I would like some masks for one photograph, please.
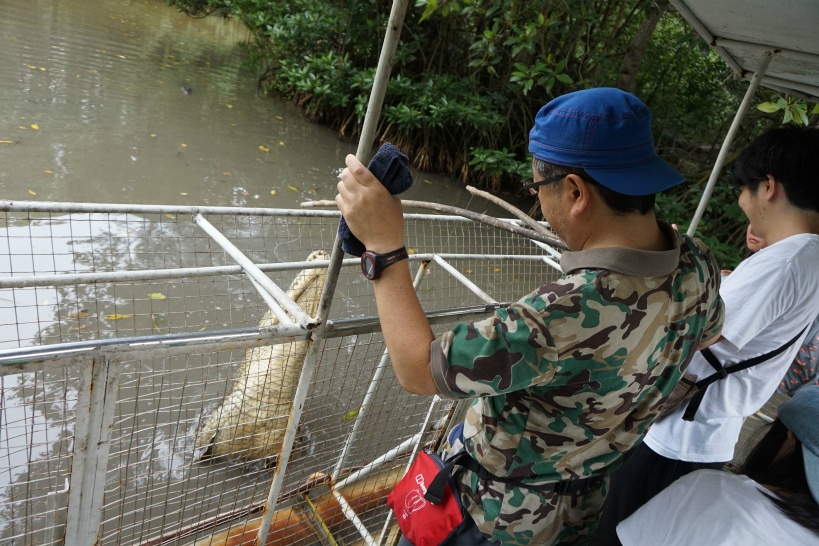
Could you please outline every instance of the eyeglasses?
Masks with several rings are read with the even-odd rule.
[[[538,194],[538,187],[550,184],[558,181],[569,175],[565,174],[560,174],[541,180],[536,181],[532,178],[527,179],[522,182],[522,188],[528,191],[530,195],[535,196]]]

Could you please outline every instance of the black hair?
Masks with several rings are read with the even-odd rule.
[[[802,209],[819,211],[819,183],[816,179],[816,159],[819,155],[819,128],[788,125],[771,129],[755,139],[739,154],[732,164],[729,179],[730,184],[735,187],[747,186],[752,193],[756,192],[760,183],[770,175],[784,187],[785,194],[791,204]]]
[[[777,418],[771,425],[764,437],[756,444],[739,471],[759,484],[773,488],[777,496],[766,495],[786,516],[819,535],[819,505],[810,492],[805,472],[803,452],[801,443],[795,439],[795,448],[780,456],[780,452],[787,439],[788,428]]]
[[[602,185],[581,168],[567,167],[546,162],[534,157],[534,169],[545,178],[549,178],[560,175],[575,174],[593,186],[605,204],[617,214],[623,215],[633,213],[638,213],[644,215],[653,210],[655,203],[655,194],[636,196],[626,195],[610,189]]]

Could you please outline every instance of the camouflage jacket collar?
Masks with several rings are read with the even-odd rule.
[[[679,266],[682,236],[668,224],[664,222],[658,222],[662,231],[673,244],[672,249],[665,251],[648,251],[619,247],[600,248],[582,251],[564,251],[561,257],[560,264],[565,275],[580,269],[603,269],[627,275],[650,277],[665,276],[674,272]]]

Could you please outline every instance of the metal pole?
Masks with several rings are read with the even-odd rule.
[[[356,155],[363,163],[367,163],[372,150],[375,134],[388,84],[391,70],[409,0],[394,0],[392,6],[384,41],[381,51],[378,65],[357,150]]]
[[[435,262],[445,270],[486,303],[495,304],[498,302],[497,301],[481,289],[450,264],[436,254],[434,257]]]
[[[75,432],[76,439],[71,471],[65,544],[75,544],[79,546],[92,546],[97,544],[102,514],[106,472],[115,411],[118,377],[122,364],[105,359],[93,360],[83,369],[78,392],[77,416]]]
[[[357,150],[357,157],[365,163],[371,151],[395,53],[400,37],[400,33],[409,0],[394,0],[380,57]],[[313,343],[308,352],[296,392],[287,430],[269,494],[265,511],[256,541],[257,546],[263,546],[266,542],[269,529],[283,484],[297,428],[318,357],[317,350],[319,343]],[[336,235],[332,251],[327,277],[318,312],[319,327],[313,334],[313,340],[320,340],[324,331],[327,327],[326,321],[335,291],[344,254],[341,248],[341,239]]]
[[[293,323],[287,313],[294,317],[296,322],[304,328],[309,330],[315,327],[317,322],[300,308],[295,302],[248,258],[220,232],[201,215],[197,214],[194,218],[195,223],[201,228],[235,260],[243,269],[247,275],[251,277],[271,295],[279,305],[269,307],[281,324]]]
[[[731,145],[739,129],[741,122],[749,107],[756,89],[758,88],[772,58],[772,52],[767,52],[763,56],[751,81],[741,104],[735,116],[720,150],[709,179],[698,206],[687,231],[688,236],[693,237],[704,212],[729,151]]]

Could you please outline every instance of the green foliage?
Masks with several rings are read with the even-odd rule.
[[[770,114],[782,111],[784,115],[781,123],[785,124],[793,122],[799,125],[810,125],[810,120],[808,114],[809,105],[801,99],[789,96],[783,97],[777,94],[776,101],[769,101],[763,102],[757,105],[757,110]],[[811,115],[819,114],[819,104],[816,104],[811,111]]]
[[[496,189],[502,176],[507,176],[511,173],[515,173],[519,180],[526,178],[531,174],[531,162],[521,163],[514,153],[505,148],[501,150],[471,147],[469,151],[469,165],[480,179]]]
[[[471,183],[515,192],[531,168],[526,139],[538,108],[556,96],[583,88],[616,85],[624,57],[644,17],[654,6],[653,0],[575,0],[560,2],[541,0],[417,0],[406,16],[376,137],[390,141],[412,158],[415,167],[454,175]],[[363,123],[391,4],[390,0],[294,0],[287,2],[267,0],[166,0],[193,15],[213,13],[239,18],[248,28],[251,36],[246,46],[250,59],[259,66],[263,88],[296,101],[310,118],[336,126],[341,135],[356,135]],[[652,110],[655,142],[661,155],[692,181],[658,197],[660,215],[681,224],[694,213],[700,193],[746,85],[731,78],[727,67],[672,9],[664,13],[640,66],[635,92]],[[733,264],[743,243],[744,218],[721,180],[699,230],[724,242],[714,246],[722,261]],[[743,123],[736,149],[773,123],[769,116],[755,110]],[[771,101],[785,116],[804,123],[807,105],[779,97]],[[759,91],[759,103],[767,100],[766,92]]]

